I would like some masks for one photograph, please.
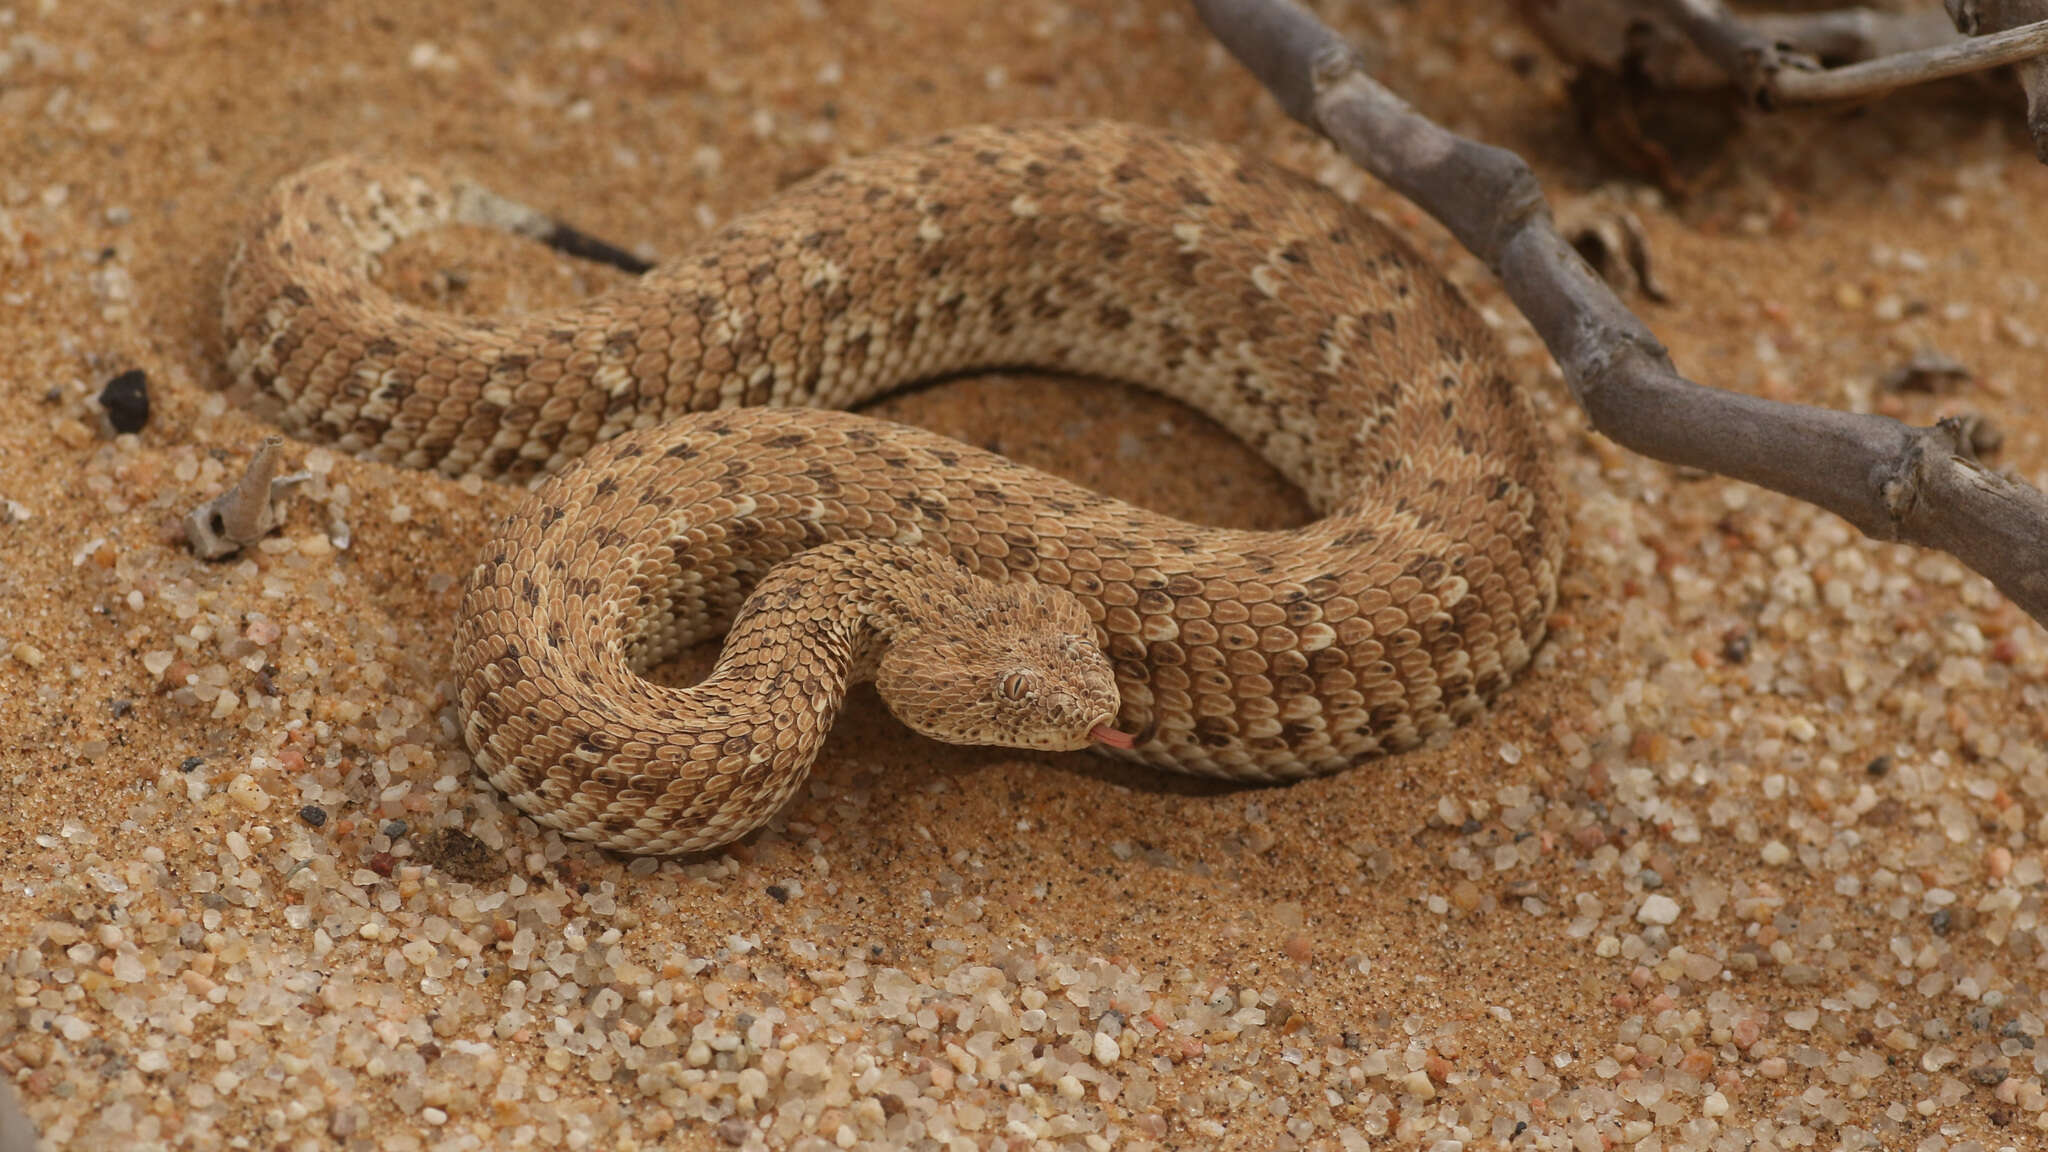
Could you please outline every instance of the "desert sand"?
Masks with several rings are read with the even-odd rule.
[[[1174,2],[693,4],[25,1],[0,7],[0,940],[0,1064],[49,1148],[1613,1148],[2022,1148],[2047,1142],[2043,893],[2048,867],[2048,637],[1947,557],[1864,540],[1837,518],[1761,491],[1630,457],[1589,431],[1546,356],[1476,261],[1291,123]],[[618,858],[542,833],[472,773],[453,724],[449,623],[479,537],[519,493],[368,465],[300,441],[286,455],[311,473],[281,533],[232,562],[200,563],[177,542],[177,517],[230,482],[272,425],[228,394],[216,303],[228,253],[268,183],[343,149],[438,159],[657,259],[832,160],[960,123],[1045,116],[1131,118],[1224,139],[1312,174],[1396,220],[1488,312],[1543,415],[1575,529],[1550,640],[1489,716],[1431,747],[1288,788],[1235,789],[1116,769],[1100,759],[947,748],[912,737],[861,689],[804,793],[758,838],[704,860]],[[1499,3],[1328,5],[1397,89],[1446,125],[1522,152],[1561,204],[1613,182],[1644,219],[1669,304],[1636,303],[1692,376],[1725,387],[1915,420],[1977,411],[2003,431],[2002,465],[2048,479],[2042,337],[2048,333],[2048,174],[2032,161],[2009,78],[1983,78],[1748,122],[1678,200],[1633,185],[1580,135],[1559,67]],[[1309,515],[1299,496],[1225,434],[1176,405],[1101,383],[1007,377],[954,382],[887,401],[880,414],[941,429],[1143,504],[1213,524],[1285,526]],[[601,291],[614,276],[502,237],[451,232],[405,247],[385,281],[415,301],[469,312],[545,307]],[[111,436],[92,398],[126,369],[147,372],[153,412],[139,435]],[[1889,388],[1887,374],[1927,347],[1970,369],[1926,392]]]

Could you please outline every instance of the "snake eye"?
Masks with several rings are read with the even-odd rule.
[[[1004,698],[1015,701],[1025,700],[1036,688],[1036,676],[1029,671],[1019,670],[1005,674],[999,686],[999,691]]]

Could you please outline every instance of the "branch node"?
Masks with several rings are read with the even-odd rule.
[[[1913,539],[1908,523],[1923,506],[1928,489],[1936,484],[1938,470],[1952,466],[1979,478],[1992,475],[1978,462],[1977,437],[1981,421],[1975,416],[1943,417],[1930,427],[1916,428],[1896,474],[1881,485],[1880,492],[1890,524],[1889,540]]]
[[[1350,75],[1367,72],[1363,59],[1348,42],[1336,41],[1318,51],[1311,63],[1311,73],[1315,94],[1319,101],[1329,91]]]

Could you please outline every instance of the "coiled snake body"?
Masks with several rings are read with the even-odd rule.
[[[1136,740],[1122,755],[1183,772],[1268,782],[1333,771],[1373,752],[1404,749],[1478,711],[1528,660],[1546,625],[1563,533],[1541,433],[1474,310],[1387,227],[1305,180],[1221,147],[1131,125],[1093,124],[969,129],[829,168],[629,286],[565,311],[478,320],[399,303],[372,284],[377,254],[411,232],[459,220],[541,232],[538,215],[440,174],[356,160],[333,161],[280,183],[230,269],[224,314],[235,374],[282,397],[287,425],[370,457],[454,474],[551,475],[482,548],[457,631],[465,734],[485,774],[541,823],[622,851],[681,852],[727,844],[768,819],[796,788],[831,722],[845,679],[902,671],[915,685],[883,694],[933,735],[1051,747]],[[1225,425],[1306,491],[1322,518],[1285,533],[1182,524],[919,429],[834,412],[910,382],[991,367],[1030,367],[1132,381],[1187,403]],[[731,624],[747,608],[711,680],[689,689],[657,687],[637,673]],[[1022,618],[1076,664],[1002,664],[1035,642],[1003,630]],[[1000,733],[1008,698],[1029,700],[1054,732]],[[746,600],[775,565],[802,553],[801,564]]]

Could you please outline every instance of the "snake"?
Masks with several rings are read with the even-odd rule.
[[[391,465],[525,482],[529,489],[480,544],[454,632],[461,729],[479,771],[539,825],[625,853],[700,853],[730,844],[771,820],[805,780],[850,684],[867,680],[913,730],[952,742],[1095,751],[1171,771],[1251,783],[1298,781],[1416,746],[1484,712],[1544,639],[1566,532],[1542,427],[1481,314],[1396,228],[1298,173],[1218,143],[1128,123],[977,125],[825,166],[621,286],[554,310],[466,317],[401,300],[377,282],[383,253],[423,230],[470,224],[558,242],[581,233],[435,164],[345,155],[284,177],[263,198],[225,279],[223,321],[232,377],[271,399],[286,430]],[[1126,381],[1212,418],[1305,492],[1316,518],[1279,532],[1192,524],[1128,504],[951,438],[844,410],[918,382],[1005,368]],[[719,662],[699,684],[658,684],[647,672],[723,634]]]

